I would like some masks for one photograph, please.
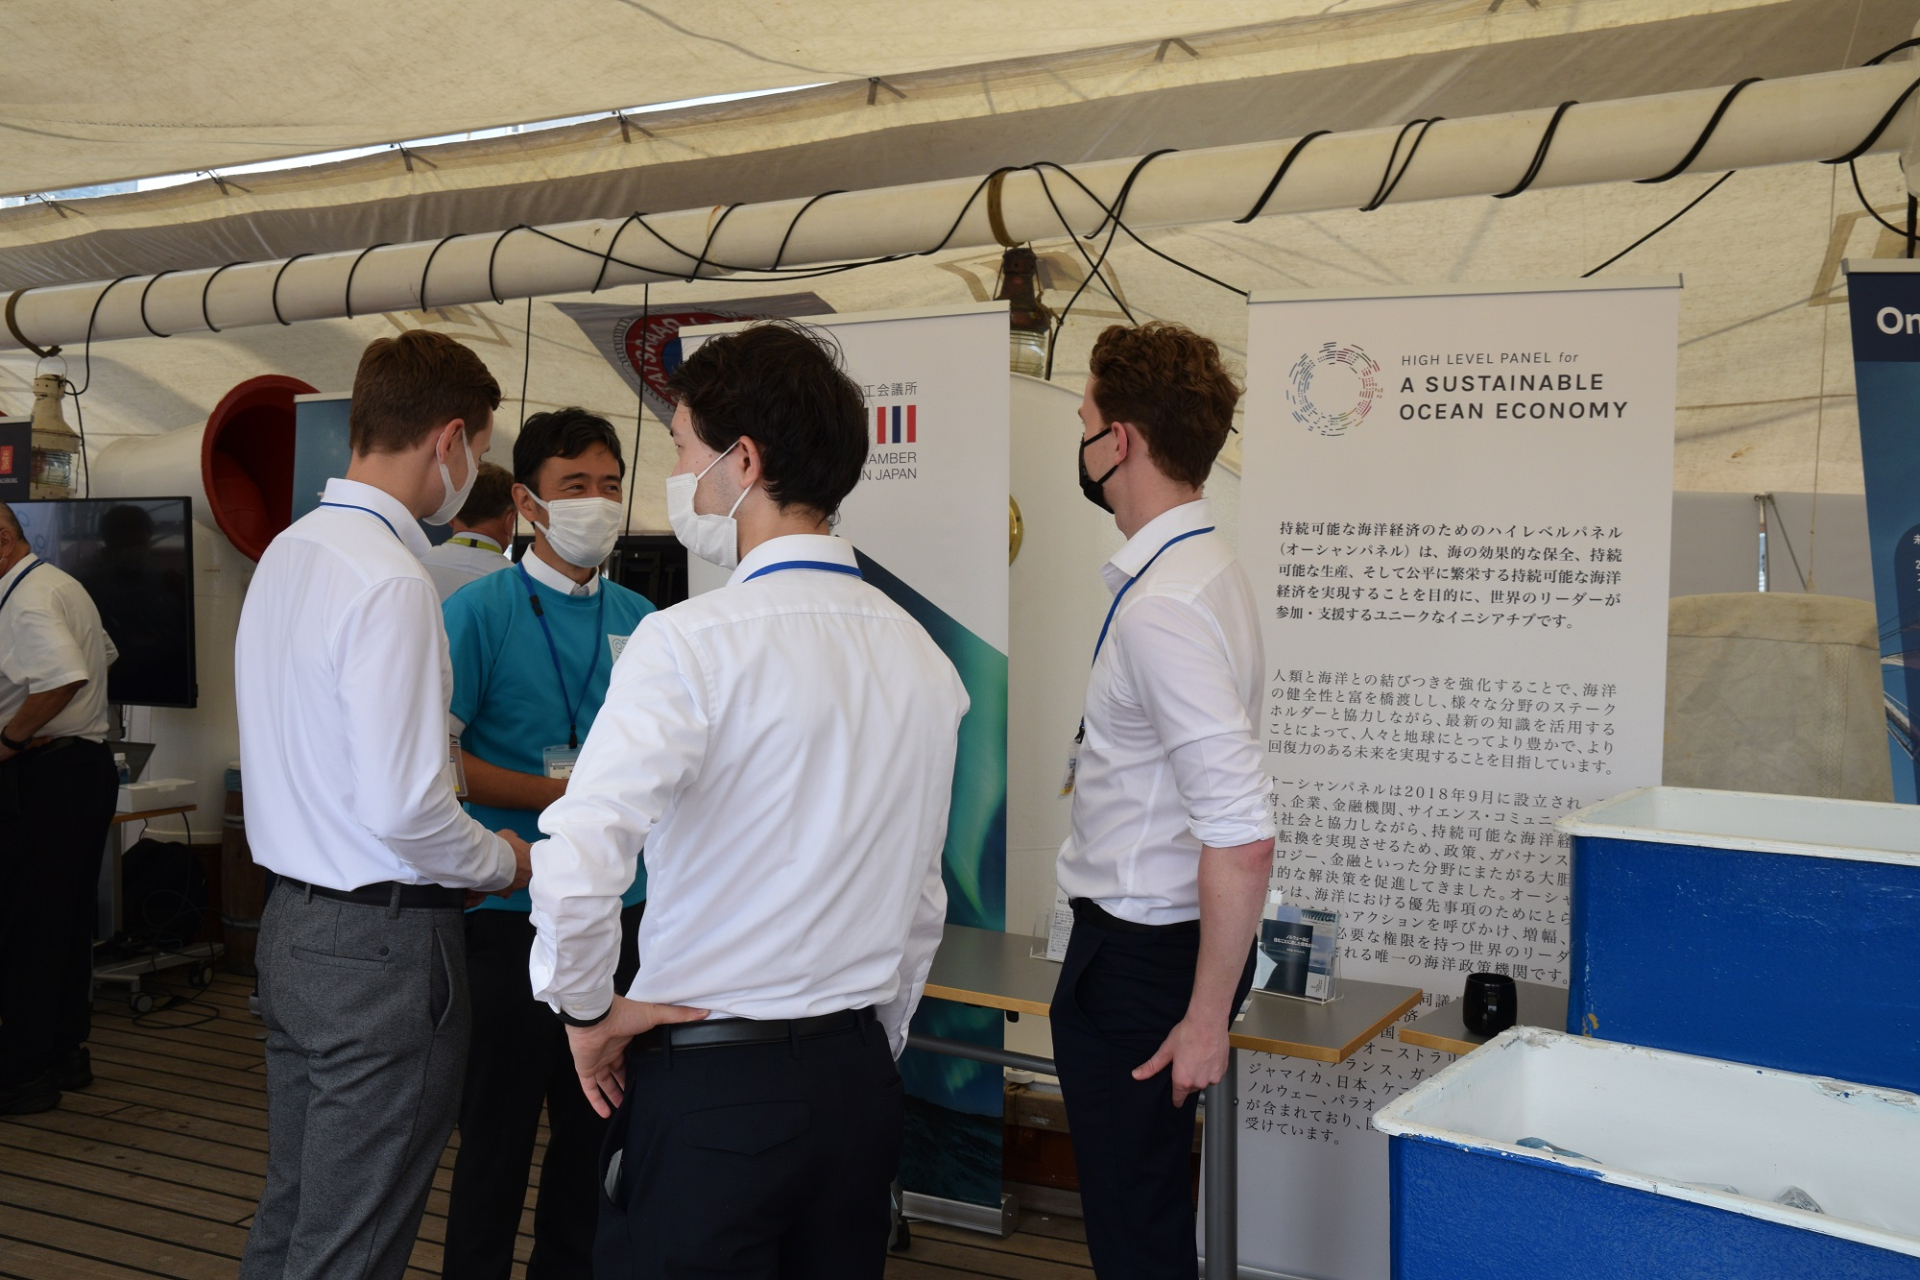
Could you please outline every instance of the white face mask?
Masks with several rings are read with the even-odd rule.
[[[558,499],[549,504],[529,492],[529,496],[548,513],[548,524],[534,523],[557,555],[568,563],[583,568],[597,567],[605,561],[613,548],[624,520],[624,510],[619,502],[604,498]]]
[[[696,513],[693,505],[699,481],[739,444],[737,439],[699,474],[671,474],[666,481],[666,502],[669,521],[676,538],[693,554],[721,568],[732,569],[738,564],[738,533],[735,514],[751,488],[744,490],[726,515]]]
[[[448,465],[444,458],[436,459],[445,496],[441,505],[432,513],[422,518],[426,523],[442,527],[454,518],[464,505],[477,480],[477,463],[472,451],[470,442],[463,428],[459,433],[465,452],[467,465],[466,479],[457,490],[452,481]]]

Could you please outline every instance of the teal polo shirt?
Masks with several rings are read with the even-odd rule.
[[[568,705],[578,702],[573,724],[583,743],[607,692],[613,662],[620,648],[654,606],[645,597],[602,577],[596,597],[570,597],[533,580],[517,567],[479,578],[456,591],[442,604],[453,670],[451,714],[465,724],[461,749],[503,768],[544,777],[543,749],[568,744]],[[537,811],[503,809],[467,802],[466,811],[489,830],[509,829],[531,842],[543,839]],[[531,911],[529,894],[524,888],[506,897],[487,896],[480,909]],[[633,905],[645,899],[646,871],[642,862],[622,905]],[[539,597],[542,615],[535,615],[528,591]]]

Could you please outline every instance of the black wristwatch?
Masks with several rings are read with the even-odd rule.
[[[0,745],[16,753],[22,753],[28,750],[31,741],[16,741],[8,737],[3,729],[0,729]]]
[[[610,1003],[608,1008],[598,1015],[591,1018],[579,1018],[569,1014],[563,1009],[558,1011],[559,1018],[565,1025],[573,1027],[592,1027],[600,1024],[610,1015],[612,1007]]]

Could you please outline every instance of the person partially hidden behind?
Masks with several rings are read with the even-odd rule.
[[[446,523],[463,505],[490,439],[499,386],[477,354],[446,335],[418,328],[368,345],[353,384],[348,473],[327,483],[322,503],[272,540],[246,594],[235,647],[236,696],[252,856],[280,877],[262,916],[258,953],[261,1016],[266,1027],[267,1174],[240,1268],[241,1280],[397,1280],[405,1273],[432,1179],[456,1117],[470,1026],[462,911],[471,891],[511,891],[527,883],[527,844],[510,831],[493,834],[460,809],[447,718],[452,685],[439,599],[419,558],[429,545],[417,522]]]
[[[497,464],[481,461],[477,481],[460,511],[449,524],[453,535],[420,557],[443,601],[469,582],[510,567],[505,550],[513,541],[517,517],[513,491],[515,480],[513,474]]]
[[[1074,924],[1052,1005],[1051,1029],[1079,1177],[1091,1259],[1100,1280],[1191,1280],[1197,1269],[1190,1158],[1197,1092],[1221,1079],[1229,1064],[1228,1028],[1252,981],[1255,938],[1274,847],[1270,781],[1254,729],[1264,680],[1261,637],[1251,584],[1215,525],[1202,487],[1229,431],[1239,392],[1212,341],[1176,325],[1156,321],[1138,328],[1108,327],[1095,342],[1082,406],[1080,485],[1086,497],[1112,514],[1127,543],[1100,570],[1114,599],[1098,639],[1071,771],[1071,830],[1058,855],[1057,876],[1074,909]]]
[[[109,727],[106,673],[118,654],[88,593],[76,579],[31,552],[20,522],[10,507],[0,503],[0,887],[0,1116],[39,1112],[57,1106],[62,1094],[93,1082],[87,1041],[90,1036],[93,926],[100,867],[119,782],[105,735]]]
[[[599,1279],[879,1280],[886,1266],[890,1191],[904,1135],[904,1092],[895,1064],[941,933],[946,898],[941,867],[965,688],[949,659],[909,614],[862,578],[852,546],[830,534],[830,519],[861,476],[867,441],[862,395],[811,329],[775,322],[708,339],[673,374],[675,467],[666,484],[669,521],[689,551],[733,572],[726,585],[647,617],[626,647],[566,794],[541,816],[533,883],[532,989],[567,1021],[578,1078],[602,1115],[619,1106],[593,1192],[601,1207],[594,1270]],[[639,970],[624,999],[613,980],[622,949],[616,914],[644,843],[649,900],[638,937]]]
[[[598,573],[624,524],[622,447],[610,423],[577,407],[529,417],[515,442],[512,497],[534,531],[534,541],[517,567],[469,582],[443,604],[455,679],[451,710],[464,750],[468,812],[483,825],[539,840],[539,813],[565,793],[575,758],[604,701],[616,658],[653,604]],[[607,1126],[588,1103],[575,1073],[566,1027],[530,990],[528,964],[534,936],[527,893],[488,899],[465,919],[474,1022],[460,1112],[460,1146],[453,1173],[443,1265],[446,1280],[505,1280],[510,1273],[543,1103],[550,1132],[541,1170],[528,1275],[535,1280],[591,1280],[596,1213],[596,1162]],[[622,897],[620,985],[631,982],[647,880],[643,864]]]

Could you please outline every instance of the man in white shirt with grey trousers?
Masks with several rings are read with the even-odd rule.
[[[1114,599],[1096,643],[1083,720],[1070,767],[1071,831],[1057,858],[1058,881],[1074,908],[1074,926],[1050,1014],[1055,1056],[1072,1134],[1091,1259],[1100,1280],[1191,1278],[1197,1271],[1190,1157],[1197,1093],[1222,1078],[1229,1064],[1228,1028],[1252,981],[1254,941],[1275,845],[1270,786],[1257,731],[1265,659],[1251,584],[1215,525],[1202,487],[1229,431],[1239,392],[1213,342],[1178,325],[1156,322],[1136,328],[1109,327],[1093,346],[1083,404],[1080,483],[1087,498],[1111,513],[1128,542],[1101,570]]]
[[[600,1171],[597,1277],[765,1277],[879,1280],[885,1267],[890,1191],[904,1132],[904,1097],[895,1064],[941,933],[946,898],[941,872],[958,730],[969,701],[954,667],[915,620],[863,579],[852,546],[830,534],[830,518],[857,482],[868,450],[862,396],[812,330],[776,322],[709,339],[674,372],[676,466],[666,488],[669,522],[691,552],[734,571],[726,586],[644,618],[626,646],[564,796],[544,811],[533,851],[531,988],[567,1021],[577,1070],[595,1109],[615,1116]],[[649,906],[638,931],[639,974],[624,998],[614,990],[621,901],[644,844]]]
[[[260,561],[243,608],[234,658],[252,856],[280,877],[263,915],[258,957],[261,1012],[267,1031],[268,1171],[240,1270],[243,1280],[386,1280],[404,1274],[432,1177],[455,1120],[469,1032],[462,911],[472,891],[508,891],[527,882],[526,845],[509,833],[489,834],[457,803],[447,721],[452,677],[438,594],[419,558],[429,545],[416,519],[443,524],[461,508],[488,445],[500,388],[475,353],[442,334],[416,329],[371,343],[358,365],[350,412],[351,459],[346,478],[329,481],[320,506],[277,536]]]

